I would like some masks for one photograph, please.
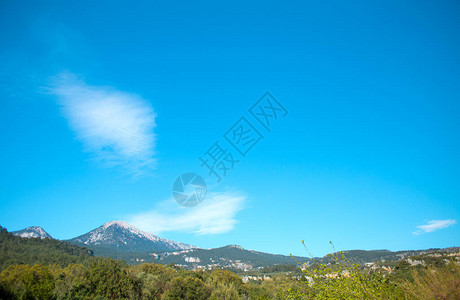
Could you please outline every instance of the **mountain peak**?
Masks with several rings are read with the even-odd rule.
[[[233,244],[227,246],[225,247],[231,248],[235,248],[241,250],[246,250],[241,246]]]
[[[104,229],[102,230],[106,230],[112,227],[117,227],[130,232],[131,233],[139,237],[144,238],[145,238],[151,241],[156,242],[160,239],[162,239],[151,233],[141,230],[125,221],[111,221],[103,224],[100,228]]]
[[[103,228],[106,229],[109,227],[114,225],[127,229],[131,228],[135,228],[135,227],[125,221],[119,220],[121,221],[113,221],[107,222],[102,225]]]
[[[124,221],[110,221],[95,229],[85,234],[70,240],[72,242],[79,244],[83,244],[86,246],[94,246],[120,250],[133,251],[170,251],[197,248],[193,246],[161,238],[151,233],[142,230]]]
[[[12,234],[25,238],[42,238],[40,239],[47,238],[52,238],[42,227],[38,226],[31,226],[24,229],[16,231],[13,231]]]

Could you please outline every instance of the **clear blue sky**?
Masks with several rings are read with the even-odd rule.
[[[0,1],[0,224],[12,231],[39,224],[55,238],[64,239],[80,235],[110,220],[137,220],[135,225],[165,237],[207,248],[232,244],[273,253],[306,255],[300,243],[303,238],[315,256],[331,252],[328,242],[332,240],[338,249],[417,249],[460,245],[460,211],[459,114],[459,3],[455,1],[369,1],[229,2],[151,1],[143,3],[112,1]],[[242,116],[253,121],[246,110],[268,90],[290,113],[274,123],[270,133],[258,127],[264,138],[217,185],[200,165],[199,157],[218,140],[224,145],[223,134]],[[187,210],[171,200],[171,187],[176,177],[185,172],[201,173],[210,186],[208,198],[197,207]]]

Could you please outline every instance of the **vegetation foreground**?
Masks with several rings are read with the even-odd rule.
[[[460,257],[458,253],[429,253],[423,256],[406,258],[391,264],[379,263],[363,266],[352,263],[340,252],[329,255],[330,259],[328,263],[299,264],[297,269],[290,266],[277,266],[259,270],[257,274],[240,276],[228,270],[217,269],[210,271],[182,269],[172,265],[166,266],[152,263],[133,266],[121,261],[108,258],[96,258],[86,249],[55,240],[25,239],[13,236],[4,229],[0,229],[0,299],[460,299]]]

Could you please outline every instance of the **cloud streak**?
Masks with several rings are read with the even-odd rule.
[[[192,208],[186,208],[179,206],[172,198],[155,209],[149,212],[142,213],[128,217],[129,223],[146,231],[156,234],[169,231],[186,232],[193,232],[199,235],[220,234],[233,230],[237,222],[235,216],[243,208],[243,204],[247,197],[231,193],[214,193],[207,196],[204,202],[197,206]]]
[[[56,96],[64,114],[77,137],[82,142],[85,151],[91,153],[93,158],[107,166],[122,166],[130,173],[136,176],[145,174],[154,169],[155,163],[154,155],[155,139],[154,131],[156,115],[147,101],[138,96],[107,87],[98,87],[88,85],[71,74],[63,73],[55,79],[50,88],[51,93]]]
[[[450,219],[446,219],[448,220],[432,220],[427,222],[427,224],[417,226],[418,230],[412,234],[419,235],[424,233],[428,233],[432,232],[449,227],[456,224],[456,220]]]

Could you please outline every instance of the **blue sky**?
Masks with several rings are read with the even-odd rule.
[[[163,237],[208,248],[232,244],[273,253],[306,255],[300,240],[305,240],[314,256],[332,252],[328,243],[331,239],[338,249],[417,249],[460,245],[459,134],[459,4],[455,1],[361,1],[237,2],[120,2],[2,1],[0,5],[0,224],[12,231],[39,224],[55,238],[65,239],[80,235],[110,220],[125,220]],[[193,209],[180,206],[172,198],[171,187],[175,179],[184,172],[200,173],[209,185],[205,201]],[[241,116],[253,123],[264,137],[242,158],[222,137]],[[201,164],[199,158],[218,140],[239,161],[218,184]],[[272,123],[270,132],[259,125],[247,111],[268,90],[290,112]]]

